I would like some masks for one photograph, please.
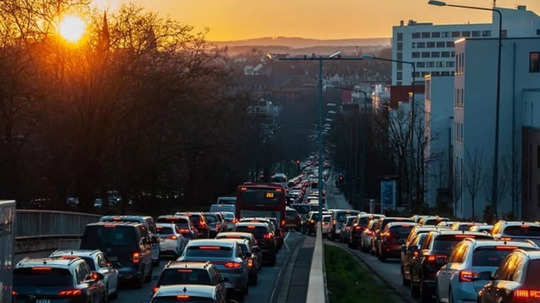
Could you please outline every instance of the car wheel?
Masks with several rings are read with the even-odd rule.
[[[153,269],[151,265],[150,268],[150,269],[147,275],[145,276],[144,281],[146,283],[151,281],[152,273]]]
[[[412,277],[411,276],[410,287],[411,291],[411,295],[413,298],[417,298],[419,295],[419,288],[413,281]]]
[[[110,289],[106,288],[102,298],[101,302],[106,303],[110,302],[109,301],[109,290]]]
[[[432,301],[432,297],[430,293],[425,287],[425,283],[421,280],[419,289],[420,301],[423,303],[431,303]]]

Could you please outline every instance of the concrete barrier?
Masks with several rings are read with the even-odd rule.
[[[324,303],[328,302],[327,298],[327,294],[326,281],[324,269],[324,252],[323,241],[320,227],[321,226],[317,225],[316,230],[316,238],[310,272],[306,303]]]

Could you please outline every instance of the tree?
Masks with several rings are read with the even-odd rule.
[[[483,161],[484,157],[482,152],[477,150],[472,153],[470,152],[466,152],[465,163],[465,173],[463,182],[466,189],[471,199],[472,212],[472,216],[473,222],[476,218],[476,212],[475,205],[477,196],[482,189],[485,185],[486,177],[484,170],[484,165]]]

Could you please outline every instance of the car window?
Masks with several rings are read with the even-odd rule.
[[[167,235],[174,234],[172,227],[160,226],[158,226],[157,230],[159,235]]]
[[[475,266],[488,266],[497,267],[501,265],[504,260],[512,251],[512,250],[502,248],[492,247],[487,246],[485,247],[479,247],[474,250],[473,254],[473,258],[472,265]]]
[[[422,244],[421,248],[422,250],[424,249],[428,249],[431,243],[433,237],[433,233],[429,233],[428,235]]]
[[[189,246],[185,253],[186,257],[209,258],[228,258],[232,257],[232,247],[210,246]]]
[[[395,225],[388,228],[390,233],[394,235],[395,235],[401,239],[404,239],[408,237],[413,226],[409,225]]]
[[[525,281],[525,285],[533,289],[540,289],[540,275],[538,274],[540,271],[540,259],[536,259],[534,260],[530,260],[528,264],[527,265],[527,273]]]
[[[509,226],[505,228],[503,233],[504,235],[513,236],[523,236],[536,237],[540,237],[540,227],[536,226],[520,225],[522,226]]]
[[[107,265],[106,259],[105,259],[104,255],[100,253],[100,254],[97,255],[97,258],[99,267],[106,267]]]
[[[213,284],[208,271],[204,269],[173,268],[165,269],[161,274],[158,281],[158,285],[162,286],[165,285],[188,284],[213,285]]]
[[[96,266],[94,265],[96,265],[93,258],[91,257],[79,257],[82,259],[86,262],[91,269],[92,270],[96,270]]]
[[[68,288],[73,287],[73,279],[71,273],[67,269],[44,267],[39,268],[41,269],[25,268],[18,268],[14,270],[13,282],[16,287],[64,287]]]
[[[90,226],[86,228],[81,243],[81,249],[98,249],[114,247],[120,247],[128,249],[136,250],[138,243],[136,229],[130,226],[107,225],[103,226]]]

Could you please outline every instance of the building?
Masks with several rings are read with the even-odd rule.
[[[432,208],[436,205],[438,194],[445,192],[448,193],[451,185],[452,159],[452,132],[453,116],[454,76],[434,76],[428,75],[425,79],[425,126],[424,128],[426,140],[425,155],[425,186],[424,203]]]
[[[454,46],[455,41],[462,38],[489,38],[498,36],[498,14],[493,12],[492,23],[476,24],[436,25],[432,23],[422,23],[411,20],[406,24],[402,20],[399,26],[393,26],[392,51],[392,59],[404,61],[413,62],[416,68],[415,82],[423,82],[426,74],[448,76],[453,75],[455,68],[455,62],[454,57],[455,53]],[[525,6],[518,6],[517,9],[498,8],[503,16],[503,35],[510,37],[531,37],[540,36],[540,17],[531,11],[527,11]],[[392,63],[392,85],[410,85],[412,81],[412,68],[411,64]],[[444,8],[459,13],[460,8]]]
[[[499,147],[497,193],[498,198],[497,211],[499,216],[513,213],[517,218],[534,219],[540,218],[540,37],[505,38],[502,41],[499,134]],[[456,216],[480,218],[487,206],[492,204],[491,200],[494,156],[495,120],[497,73],[497,60],[498,42],[496,38],[469,38],[456,41],[456,70],[454,84],[454,123],[453,127],[454,149],[453,167],[454,175],[454,208]]]

